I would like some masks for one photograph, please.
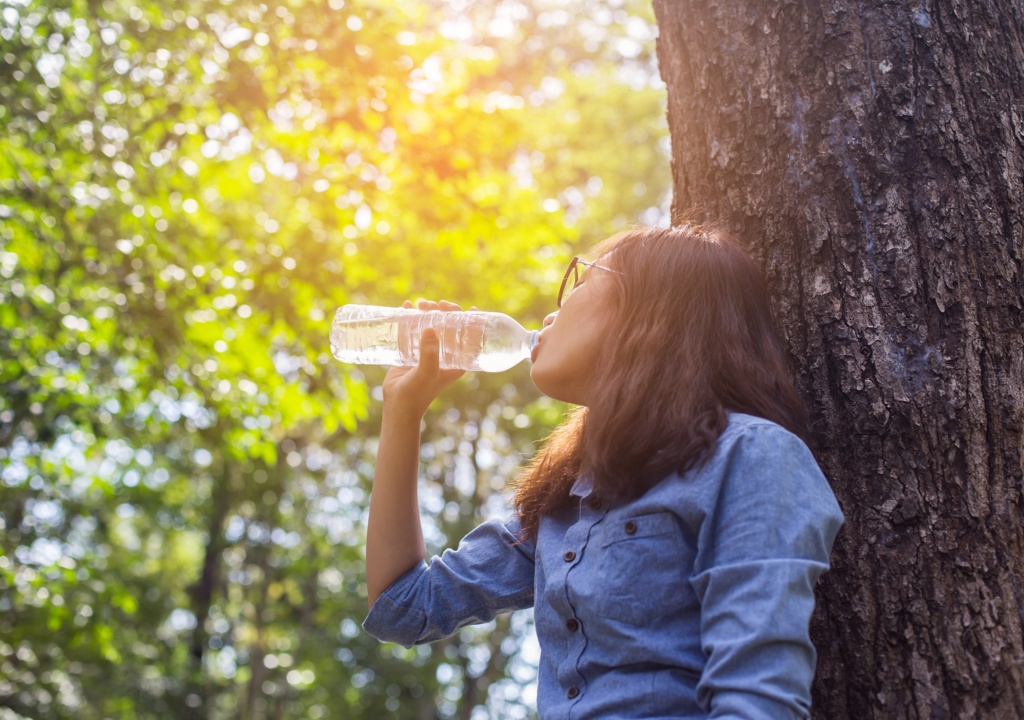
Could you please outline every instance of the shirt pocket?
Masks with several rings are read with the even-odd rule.
[[[641,625],[680,606],[685,600],[684,586],[685,570],[684,545],[680,530],[671,512],[663,512],[621,517],[602,530],[599,539],[600,554],[597,565],[597,590],[594,600],[594,611],[601,616],[635,625]]]

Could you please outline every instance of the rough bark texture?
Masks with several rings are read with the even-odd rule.
[[[817,453],[848,518],[833,557],[833,568],[819,586],[819,605],[811,628],[820,653],[813,705],[816,718],[1016,718],[1024,716],[1024,465],[1024,7],[1020,0],[948,0],[781,2],[774,0],[656,0],[661,70],[668,87],[676,213],[698,205],[752,245],[776,293],[778,321],[791,349],[800,386],[811,412]]]

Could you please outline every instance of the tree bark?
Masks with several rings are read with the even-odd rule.
[[[672,140],[675,216],[695,206],[736,233],[762,263],[776,298],[776,317],[793,356],[798,382],[811,413],[817,455],[848,518],[833,553],[833,569],[820,584],[812,632],[819,651],[813,715],[820,718],[1016,718],[1024,705],[1024,513],[1022,507],[1024,416],[1024,7],[1019,0],[957,0],[778,2],[771,0],[655,0],[660,68],[667,86]]]

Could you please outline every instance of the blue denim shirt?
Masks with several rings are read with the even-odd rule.
[[[843,518],[831,489],[805,444],[780,426],[756,417],[733,414],[708,463],[683,475],[671,474],[634,502],[611,507],[595,496],[587,475],[577,480],[571,493],[580,499],[569,509],[542,519],[536,543],[517,543],[518,522],[486,522],[467,535],[457,549],[416,565],[392,584],[376,601],[363,625],[372,636],[410,646],[447,637],[465,625],[489,621],[499,613],[535,606],[535,626],[541,650],[537,707],[541,718],[707,718],[741,720],[808,718],[816,655],[808,630],[817,578],[828,569],[830,550]]]

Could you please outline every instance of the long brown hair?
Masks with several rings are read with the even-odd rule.
[[[593,472],[594,492],[611,503],[635,499],[672,472],[684,473],[709,457],[727,422],[727,411],[747,413],[775,422],[806,440],[807,422],[804,408],[787,371],[786,354],[774,328],[767,288],[760,271],[738,242],[718,227],[688,225],[672,228],[640,228],[612,237],[595,247],[592,254],[614,271],[615,310],[608,320],[608,335],[589,390],[588,408],[577,407],[551,435],[517,480],[514,504],[525,538],[535,538],[541,517],[569,505],[571,486],[582,470]]]

